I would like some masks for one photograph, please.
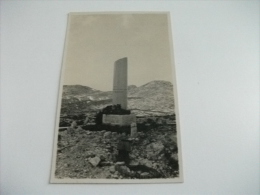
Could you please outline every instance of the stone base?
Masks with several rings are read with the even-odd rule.
[[[134,114],[126,115],[117,115],[107,114],[103,114],[102,121],[103,124],[117,125],[124,126],[130,126],[132,122],[133,123],[136,123],[136,116]]]

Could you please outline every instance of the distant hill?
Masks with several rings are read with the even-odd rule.
[[[98,90],[96,90],[86,86],[78,85],[64,85],[63,88],[63,96],[68,95],[82,95],[96,93],[101,92]]]
[[[128,105],[129,109],[130,109],[139,113],[143,110],[143,114],[147,113],[149,110],[149,113],[158,112],[173,113],[174,111],[174,104],[173,87],[172,83],[171,83],[167,81],[159,81],[155,80],[157,81],[152,81],[146,84],[128,91],[128,100],[129,98]]]
[[[128,91],[132,90],[138,87],[135,85],[129,85],[127,89],[128,89]]]
[[[132,85],[128,86],[128,109],[132,110],[132,113],[135,113],[139,115],[156,114],[154,115],[169,114],[174,114],[174,104],[173,87],[172,83],[166,81],[156,80],[148,83],[139,87]],[[99,110],[112,103],[112,91],[105,92],[94,89],[86,86],[76,85],[64,85],[63,89],[61,111],[62,114],[84,113],[89,112],[95,112]]]

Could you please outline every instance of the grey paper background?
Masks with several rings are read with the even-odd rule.
[[[1,134],[1,183],[1,194],[259,194],[259,43],[259,1],[125,1],[21,1],[1,1]],[[179,109],[181,128],[184,182],[180,184],[105,185],[49,184],[57,98],[67,19],[66,13],[92,11],[171,11],[175,61],[177,76]]]

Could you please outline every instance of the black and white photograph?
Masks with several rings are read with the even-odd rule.
[[[20,194],[25,195],[70,195],[75,194],[104,195],[188,195],[206,194],[215,195],[251,195],[260,194],[259,99],[259,45],[260,0],[230,1],[179,1],[157,0],[150,1],[126,0],[88,0],[46,1],[2,0],[0,4],[0,195]]]
[[[67,33],[63,59],[63,65],[60,84],[60,93],[57,113],[51,179],[51,183],[152,183],[183,182],[180,136],[180,132],[178,120],[177,99],[172,42],[170,27],[170,18],[168,12],[157,12],[137,13],[125,12],[115,13],[70,13],[68,17]]]

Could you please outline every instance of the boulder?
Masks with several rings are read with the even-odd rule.
[[[176,135],[174,136],[172,136],[170,137],[172,141],[176,144],[177,144],[177,139]]]
[[[109,169],[110,172],[113,173],[116,171],[115,166],[111,166]]]
[[[80,131],[82,134],[83,130],[81,126],[80,126],[78,126],[77,131]]]
[[[153,162],[147,159],[141,159],[139,162],[140,165],[144,165],[150,168],[154,167],[153,166]]]
[[[114,137],[117,137],[118,136],[117,132],[113,132],[110,134]]]
[[[88,135],[92,134],[91,133],[91,131],[87,130],[86,133]]]
[[[145,178],[149,177],[149,173],[148,172],[144,172],[139,175],[143,178]]]
[[[164,146],[161,142],[155,142],[153,143],[152,143],[146,146],[148,147],[146,147],[147,157],[150,159],[154,159],[158,158],[163,151],[165,147]]]
[[[178,161],[178,155],[179,154],[175,153],[173,154],[172,154],[170,158],[175,161]]]
[[[121,174],[126,176],[130,175],[131,171],[130,170],[127,166],[115,166],[115,170],[119,172]]]
[[[125,165],[125,162],[116,162],[115,166],[116,165],[120,165],[118,166]]]
[[[117,175],[112,175],[111,177],[115,179],[118,179],[120,177]]]
[[[131,160],[129,164],[129,166],[135,166],[139,165],[139,162],[134,160]]]
[[[111,164],[111,162],[106,162],[108,161],[104,162],[100,162],[99,165],[102,166],[110,166]]]
[[[110,138],[111,136],[111,132],[109,131],[107,132],[105,132],[103,136],[104,139]]]
[[[164,149],[164,145],[160,142],[154,142],[156,143],[152,143],[151,146],[154,150],[156,152],[160,152]]]
[[[100,162],[102,160],[98,157],[92,157],[94,158],[89,158],[88,160],[92,166],[96,167]]]
[[[71,127],[74,128],[77,126],[77,122],[75,121],[74,120],[71,124]]]

